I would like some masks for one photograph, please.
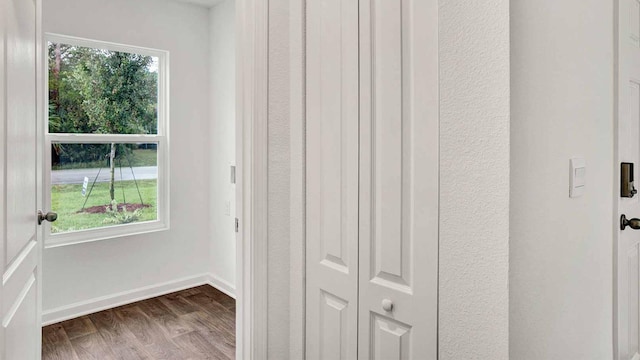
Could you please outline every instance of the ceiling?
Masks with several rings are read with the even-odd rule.
[[[188,3],[189,3],[206,7],[212,7],[225,0],[178,0],[179,2]]]

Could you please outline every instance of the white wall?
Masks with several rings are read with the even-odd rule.
[[[236,262],[235,213],[235,186],[230,184],[230,165],[235,163],[235,37],[235,0],[225,0],[209,10],[209,41],[210,77],[210,107],[211,121],[209,137],[210,150],[210,176],[211,180],[210,207],[210,272],[221,285],[235,289]],[[225,209],[229,205],[229,212]]]
[[[613,170],[613,1],[539,0],[534,2],[517,1],[511,2],[512,91],[511,166],[510,327],[510,354],[512,359],[612,359],[612,302]],[[569,199],[569,158],[583,156],[587,165],[586,192],[582,198]]]
[[[290,160],[290,124],[291,120],[289,104],[290,100],[289,33],[289,0],[269,0],[269,60],[268,145],[268,256],[268,354],[268,359],[287,359],[290,353],[289,336],[291,314],[290,301],[290,241],[301,241],[301,239],[291,239],[290,234],[291,217],[290,206],[291,191],[290,182],[291,165]]]
[[[441,0],[439,19],[440,55],[440,185],[439,322],[439,359],[508,359],[509,181],[509,0],[457,1]]]
[[[43,2],[44,31],[165,50],[170,51],[170,64],[171,208],[171,227],[169,231],[75,245],[45,250],[43,262],[43,306],[45,311],[87,300],[205,273],[209,259],[209,156],[210,152],[209,123],[208,11],[203,8],[175,2],[150,0],[82,0],[48,0]]]

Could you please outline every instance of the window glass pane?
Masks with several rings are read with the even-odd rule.
[[[60,233],[133,223],[157,220],[158,189],[157,184],[157,160],[158,144],[63,144],[53,143],[51,151],[51,210],[58,213],[58,219],[52,225],[52,233]]]
[[[158,90],[158,58],[138,54],[75,46],[50,42],[48,49],[49,81],[48,85],[49,95],[49,133],[129,134],[157,134]]]

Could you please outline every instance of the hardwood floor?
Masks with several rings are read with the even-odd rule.
[[[235,300],[207,284],[198,287],[107,310],[44,327],[43,331],[42,358],[46,360],[85,360],[90,359],[109,360],[164,359],[168,360],[235,359]]]

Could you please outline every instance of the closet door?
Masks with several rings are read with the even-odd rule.
[[[359,119],[358,106],[358,0],[307,0],[306,79],[306,97],[307,147],[306,162],[307,182],[306,197],[307,201],[306,228],[307,239],[306,340],[307,359],[357,359],[358,283],[358,163]]]
[[[360,0],[360,155],[359,312],[359,359],[437,359],[438,189],[438,33],[437,0]]]

